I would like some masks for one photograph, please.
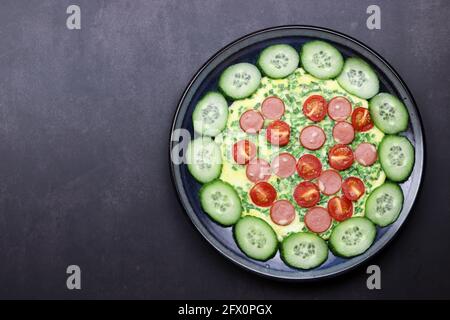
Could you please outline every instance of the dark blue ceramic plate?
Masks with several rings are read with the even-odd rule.
[[[424,147],[420,117],[412,96],[404,83],[391,66],[376,53],[365,45],[349,37],[331,30],[316,27],[304,26],[282,26],[256,32],[239,39],[222,49],[210,59],[206,63],[196,74],[187,87],[180,100],[173,122],[172,130],[180,128],[188,129],[193,136],[193,130],[191,116],[197,102],[208,90],[217,90],[218,77],[226,67],[239,62],[249,62],[255,64],[259,53],[266,47],[273,44],[282,43],[289,44],[298,49],[304,42],[314,39],[321,39],[333,44],[345,57],[352,56],[361,57],[372,65],[378,74],[380,81],[380,91],[392,93],[403,100],[408,109],[410,116],[410,122],[408,130],[405,134],[415,146],[415,156],[416,160],[412,174],[408,180],[401,185],[405,197],[403,209],[397,221],[388,227],[378,229],[377,237],[373,245],[362,255],[349,259],[337,258],[330,252],[328,260],[321,266],[312,270],[306,271],[297,270],[289,267],[280,259],[279,253],[269,261],[261,262],[246,257],[238,248],[233,238],[231,228],[224,228],[212,222],[202,210],[199,201],[198,192],[201,185],[194,180],[184,164],[178,165],[171,163],[172,178],[182,205],[195,226],[206,239],[221,253],[236,264],[261,275],[280,279],[297,280],[316,279],[338,275],[353,268],[368,259],[380,250],[392,239],[406,219],[412,207],[420,186],[423,169]],[[178,138],[174,136],[172,131],[170,150],[178,143]]]

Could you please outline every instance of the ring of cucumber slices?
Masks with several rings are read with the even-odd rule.
[[[205,184],[200,188],[199,196],[202,209],[215,222],[225,227],[232,227],[234,238],[240,250],[248,257],[256,260],[265,261],[273,258],[280,250],[280,258],[289,266],[295,269],[309,270],[318,267],[327,261],[330,251],[337,256],[345,258],[355,257],[366,252],[376,239],[377,229],[385,227],[395,222],[401,214],[404,198],[401,186],[397,184],[409,178],[414,165],[414,149],[409,139],[398,134],[408,129],[409,115],[404,103],[393,95],[379,92],[380,87],[376,69],[358,57],[345,57],[331,44],[323,41],[315,40],[305,43],[300,49],[286,44],[276,44],[263,49],[260,54],[256,65],[246,62],[242,62],[229,66],[223,71],[218,80],[218,92],[209,92],[196,104],[192,117],[194,131],[202,136],[190,142],[186,156],[189,172],[200,183]],[[368,114],[377,128],[385,135],[377,151],[379,162],[388,180],[373,190],[367,198],[364,205],[365,217],[348,217],[334,221],[329,237],[326,241],[318,234],[310,232],[292,232],[280,241],[272,226],[264,219],[246,214],[239,195],[233,186],[219,179],[222,168],[222,157],[220,148],[216,137],[226,128],[228,116],[228,100],[238,100],[251,97],[261,85],[262,74],[273,79],[286,78],[294,72],[300,65],[310,74],[318,79],[333,81],[347,92],[360,98],[369,100]]]

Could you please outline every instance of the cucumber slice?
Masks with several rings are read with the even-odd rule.
[[[260,55],[258,60],[258,64],[265,75],[269,76],[268,77],[277,79],[286,77],[295,71],[298,66],[299,62],[299,56],[296,50],[292,46],[284,44],[279,44],[270,46],[263,50]]]
[[[369,105],[369,111],[375,125],[383,132],[389,134],[394,134],[406,130],[408,126],[409,118],[408,112],[404,104],[396,97],[387,93],[380,93],[371,99]]]
[[[198,134],[209,136],[215,136],[225,129],[228,117],[228,105],[226,100],[220,93],[214,92],[209,92],[197,103],[192,116],[194,129]]]
[[[402,136],[390,135],[386,135],[383,139],[379,146],[379,155],[381,166],[389,179],[396,182],[402,182],[408,178],[412,171],[414,163],[414,148],[407,138]]]
[[[304,44],[301,51],[301,61],[305,70],[312,75],[320,79],[330,79],[338,76],[342,69],[344,64],[343,58],[340,52],[330,44],[319,40],[311,41]]]
[[[367,199],[365,206],[365,216],[377,225],[384,227],[396,221],[401,211],[403,203],[403,194],[401,189],[396,183],[387,182],[373,190]]]
[[[376,233],[376,227],[369,219],[362,217],[353,217],[342,222],[337,225],[332,232],[329,241],[330,248],[336,255],[344,257],[351,257],[359,255],[365,252],[372,244],[375,239]]]
[[[372,97],[379,92],[379,82],[378,78],[376,74],[368,63],[359,58],[353,58],[355,57],[346,59],[342,72],[337,78],[338,84],[348,92],[357,96],[364,99],[368,99]]]
[[[317,267],[327,260],[328,256],[328,248],[326,242],[321,238],[315,234],[302,232],[298,232],[290,235],[284,239],[281,245],[281,258],[291,267],[302,269],[309,269]]]
[[[219,177],[221,173],[222,164],[221,151],[219,145],[214,142],[210,137],[200,137],[190,142],[186,152],[186,162],[190,173],[196,180],[202,183],[207,183]]]
[[[238,63],[227,68],[221,75],[219,81],[219,88],[229,97],[235,100],[242,99],[248,97],[255,92],[259,85],[261,80],[261,74],[257,67],[249,63]]]
[[[241,215],[242,209],[240,198],[234,188],[229,184],[218,179],[204,185],[200,190],[200,201],[203,209],[210,217],[214,221],[224,226],[230,226],[236,223],[239,219]]]
[[[269,224],[262,219],[252,216],[245,216],[238,221],[234,227],[234,236],[237,244],[244,254],[251,258],[258,260],[265,261],[273,257],[277,251],[278,245],[278,241],[275,233]]]

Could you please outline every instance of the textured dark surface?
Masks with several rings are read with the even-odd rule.
[[[450,135],[449,23],[450,5],[448,1],[210,1],[92,1],[1,1],[0,9],[0,298],[293,298],[450,298],[450,244],[448,237],[450,230],[450,156],[448,139]],[[338,278],[314,283],[292,284],[263,279],[234,266],[221,256],[195,231],[178,203],[170,180],[167,150],[171,121],[179,97],[193,74],[214,52],[238,37],[256,30],[282,24],[309,24],[331,28],[361,40],[386,58],[401,75],[414,95],[423,119],[427,146],[424,183],[415,207],[400,234],[382,253],[370,261],[382,268],[382,291],[366,290],[365,266]],[[68,291],[65,285],[65,269],[70,264],[79,264],[82,270],[82,291]],[[82,12],[82,31],[68,31],[65,24],[67,5],[80,4]],[[379,4],[382,12],[382,30],[370,31],[365,26],[367,5]]]

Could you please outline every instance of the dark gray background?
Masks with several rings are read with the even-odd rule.
[[[450,78],[449,1],[316,1],[260,1],[223,1],[213,0],[191,1],[97,1],[91,0],[29,1],[3,1],[0,8],[0,298],[282,298],[450,298],[450,202],[449,138],[450,134]],[[168,144],[171,121],[179,98],[193,74],[208,58],[226,44],[252,31],[281,24],[308,24],[332,28],[361,40],[386,58],[405,80],[416,100],[423,119],[427,145],[425,177],[415,208],[397,238],[369,263],[380,264],[382,271],[382,291],[366,290],[366,265],[338,278],[314,283],[283,283],[261,278],[234,266],[213,249],[192,226],[178,202],[169,175]],[[70,263],[82,267],[82,291],[67,291],[65,269]],[[69,4],[79,4],[82,11],[82,31],[69,31],[66,27],[66,9]],[[379,4],[382,12],[382,29],[371,31],[366,28],[366,9],[369,4]]]

